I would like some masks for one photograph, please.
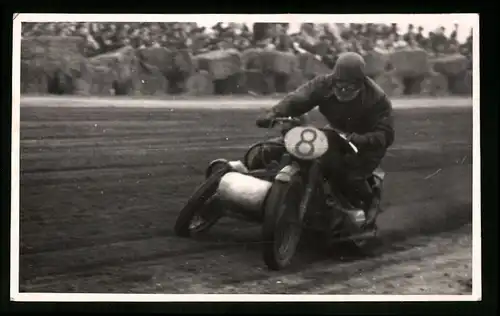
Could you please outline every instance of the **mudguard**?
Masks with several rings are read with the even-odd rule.
[[[221,164],[228,166],[229,170],[239,172],[244,174],[248,173],[248,170],[244,164],[240,161],[231,161],[221,158],[220,159],[216,159],[210,162],[207,168],[205,173],[205,177],[208,178],[212,172],[214,166]]]
[[[229,161],[229,165],[231,166],[232,170],[236,171],[240,173],[245,174],[249,172],[248,168],[247,168],[241,160],[237,160],[233,161]]]
[[[283,182],[290,182],[293,176],[300,171],[300,167],[295,163],[292,163],[282,168],[275,177],[275,180]]]

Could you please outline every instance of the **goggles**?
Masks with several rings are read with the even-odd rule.
[[[356,82],[338,81],[334,83],[333,91],[338,100],[342,102],[350,101],[357,97],[357,96],[361,90],[362,86],[362,84],[358,82]]]

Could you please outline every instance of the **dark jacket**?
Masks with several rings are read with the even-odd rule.
[[[362,135],[367,135],[368,141],[367,151],[385,151],[394,141],[395,134],[393,124],[392,104],[382,89],[371,79],[366,76],[362,92],[353,101],[344,103],[338,101],[333,93],[333,79],[331,74],[318,76],[289,94],[270,110],[278,116],[299,116],[310,111],[317,106],[329,123],[333,127],[348,133],[356,133]]]

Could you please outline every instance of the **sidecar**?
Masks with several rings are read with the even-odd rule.
[[[175,234],[181,237],[188,237],[207,231],[222,217],[230,217],[252,222],[262,223],[264,219],[263,204],[272,185],[273,180],[281,169],[278,162],[280,157],[260,157],[256,159],[255,155],[265,155],[267,151],[261,149],[266,146],[282,146],[285,151],[282,143],[276,140],[269,140],[253,144],[247,151],[242,160],[235,160],[217,159],[209,163],[205,171],[205,179],[191,196],[185,206],[180,212],[174,227]]]

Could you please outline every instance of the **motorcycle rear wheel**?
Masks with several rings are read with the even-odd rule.
[[[285,268],[290,265],[292,259],[295,254],[300,238],[302,228],[300,223],[299,208],[303,192],[302,181],[301,176],[297,175],[292,178],[290,182],[283,182],[275,180],[271,188],[265,203],[264,214],[264,222],[262,228],[262,232],[264,245],[263,250],[263,260],[270,270],[280,270]]]
[[[229,171],[230,167],[224,167],[211,174],[195,191],[191,196],[185,206],[181,210],[177,218],[174,228],[175,234],[180,237],[192,237],[193,234],[207,231],[210,228],[220,219],[220,216],[209,214],[205,214],[205,218],[201,216],[204,211],[214,211],[210,209],[209,202],[215,193],[222,177],[225,173]],[[197,226],[193,228],[192,226],[195,219],[200,221]]]

